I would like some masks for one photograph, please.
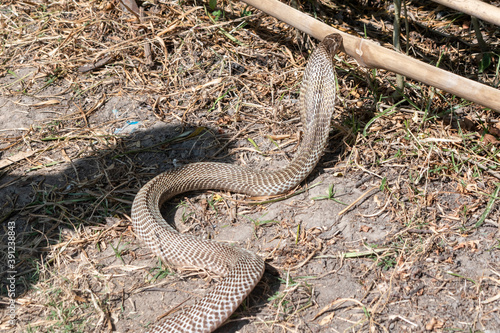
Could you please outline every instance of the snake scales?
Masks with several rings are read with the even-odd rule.
[[[259,281],[264,271],[264,261],[252,252],[236,247],[179,233],[164,220],[160,212],[161,205],[167,200],[178,194],[189,191],[207,189],[218,189],[259,196],[280,194],[295,187],[312,171],[322,154],[327,141],[332,113],[334,109],[336,94],[336,77],[332,58],[338,51],[342,42],[341,36],[337,34],[326,36],[309,58],[304,74],[299,104],[304,130],[303,140],[295,157],[289,165],[280,170],[259,172],[249,168],[221,163],[194,163],[162,173],[143,186],[135,198],[132,207],[132,219],[135,230],[138,235],[154,253],[173,266],[202,268],[224,277],[222,281],[190,307],[168,318],[153,328],[150,332],[211,332],[221,325],[236,309]]]

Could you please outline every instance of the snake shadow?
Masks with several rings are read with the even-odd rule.
[[[66,244],[79,228],[104,227],[116,222],[116,218],[129,215],[134,196],[145,183],[159,173],[179,165],[202,161],[235,162],[228,152],[238,144],[229,140],[229,135],[209,127],[186,127],[161,123],[154,126],[119,138],[105,137],[90,142],[96,147],[87,150],[83,157],[67,159],[52,165],[30,170],[11,168],[0,174],[0,201],[2,226],[0,233],[2,252],[5,256],[9,238],[9,226],[14,226],[16,264],[15,298],[21,297],[43,280],[37,268],[53,261],[48,255],[47,248]],[[243,310],[246,317],[256,315],[271,296],[279,290],[280,282],[274,270],[267,269],[263,280],[245,302],[248,306]],[[9,267],[0,265],[1,296],[7,297],[9,293]],[[216,332],[233,332],[245,325],[246,320],[230,321]],[[135,242],[136,246],[121,254],[125,264],[132,263],[137,248],[143,247],[141,242]],[[88,246],[94,248],[99,245],[90,240],[85,246],[76,248],[71,256],[77,258],[80,251]],[[106,300],[112,303],[124,303],[130,296],[126,291],[120,299]],[[98,257],[90,258],[103,267],[110,264]],[[163,214],[168,223],[175,224],[171,214]],[[126,228],[131,225],[124,217],[120,223]],[[86,298],[85,293],[76,292],[81,297]],[[3,263],[7,263],[6,258],[1,258]],[[17,311],[24,311],[21,305]],[[210,224],[207,228],[217,228]],[[243,311],[241,306],[237,313]],[[188,194],[195,195],[202,192]]]

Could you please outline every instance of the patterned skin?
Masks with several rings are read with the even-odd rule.
[[[177,267],[193,267],[210,271],[224,277],[222,281],[193,305],[169,317],[154,327],[150,332],[197,332],[211,332],[220,326],[236,309],[252,290],[261,278],[264,271],[264,261],[252,252],[236,247],[179,233],[164,220],[160,212],[161,205],[174,196],[184,192],[208,189],[216,189],[242,193],[254,196],[267,196],[279,194],[294,188],[310,174],[322,155],[327,142],[332,114],[334,110],[336,95],[336,76],[334,68],[334,56],[339,50],[343,39],[338,33],[326,36],[309,58],[304,74],[299,104],[304,130],[303,140],[295,157],[289,165],[280,170],[263,172],[244,167],[221,163],[204,162],[191,164],[162,173],[143,186],[135,198],[132,207],[132,221],[137,234],[153,252],[171,265]]]

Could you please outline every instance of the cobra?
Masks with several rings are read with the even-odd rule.
[[[303,139],[293,160],[285,167],[279,170],[262,172],[236,165],[207,162],[189,164],[160,174],[144,185],[135,197],[132,207],[132,219],[135,232],[155,254],[171,265],[177,267],[194,267],[210,271],[223,277],[219,283],[191,306],[169,317],[152,328],[151,332],[211,332],[221,325],[231,315],[257,284],[264,272],[264,261],[258,256],[248,250],[180,233],[167,223],[160,212],[162,204],[174,196],[184,192],[211,189],[225,190],[255,196],[266,196],[279,194],[294,188],[310,174],[322,155],[327,142],[332,114],[334,110],[336,95],[336,77],[333,60],[334,56],[339,50],[342,40],[338,33],[326,36],[311,55],[306,66],[300,93],[299,105],[304,131]]]

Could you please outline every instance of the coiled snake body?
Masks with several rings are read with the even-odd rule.
[[[259,281],[264,271],[264,262],[260,257],[247,250],[179,233],[164,220],[160,212],[161,205],[167,200],[178,194],[189,191],[208,189],[218,189],[259,196],[280,194],[295,187],[312,171],[322,154],[327,141],[332,113],[334,109],[336,93],[336,80],[333,62],[334,55],[338,52],[342,39],[337,33],[326,37],[311,55],[305,70],[299,103],[304,130],[303,140],[295,157],[289,165],[280,170],[259,172],[249,168],[220,163],[193,163],[158,175],[141,188],[134,200],[132,208],[132,219],[135,230],[138,235],[154,253],[173,266],[202,268],[224,277],[222,281],[192,306],[183,311],[168,318],[153,328],[151,332],[211,332],[221,325],[236,309]]]

